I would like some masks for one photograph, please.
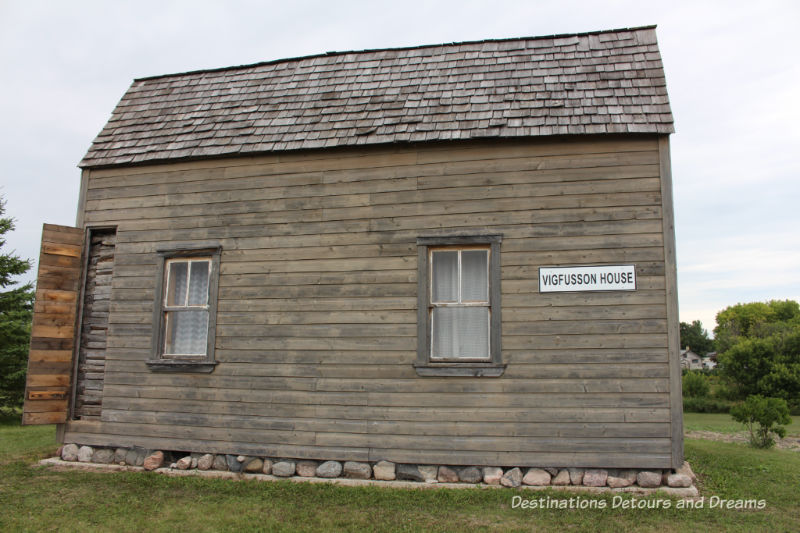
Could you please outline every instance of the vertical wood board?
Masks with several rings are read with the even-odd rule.
[[[22,421],[23,425],[62,423],[66,421],[69,401],[76,314],[79,295],[83,231],[78,228],[45,224],[43,230],[35,299],[37,304],[34,311]],[[49,303],[68,304],[48,307]]]

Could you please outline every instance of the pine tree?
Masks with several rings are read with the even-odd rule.
[[[5,234],[14,229],[14,219],[5,216],[5,203],[0,197],[0,413],[7,414],[22,405],[24,393],[26,368],[32,318],[34,293],[32,284],[28,283],[18,287],[14,287],[17,283],[13,278],[27,272],[31,267],[30,260],[22,259],[12,253],[2,253],[1,251],[6,242]]]

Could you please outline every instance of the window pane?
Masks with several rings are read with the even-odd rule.
[[[206,305],[208,298],[208,286],[210,261],[191,261],[191,274],[189,284],[189,305]]]
[[[444,251],[440,252],[433,252],[432,257],[432,268],[433,272],[432,281],[432,301],[437,302],[456,302],[458,298],[458,252],[454,251]]]
[[[457,358],[481,358],[485,359],[489,357],[489,309],[485,307],[441,307],[433,309],[432,324],[432,357],[452,359]]]
[[[207,346],[208,316],[208,310],[193,310],[191,311],[175,311],[166,313],[166,329],[165,354],[174,355],[205,355]]]
[[[177,305],[181,306],[185,305],[186,291],[188,272],[188,263],[183,261],[169,263],[167,295],[167,306],[173,306]]]
[[[462,253],[462,301],[466,302],[475,301],[488,302],[488,252],[485,250],[464,250]]]

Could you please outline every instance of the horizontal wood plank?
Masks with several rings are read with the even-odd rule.
[[[102,422],[94,426],[79,421],[68,424],[67,437],[98,443],[301,458],[514,465],[669,466],[670,421],[664,240],[658,141],[644,137],[551,142],[489,143],[316,152],[92,171],[88,183],[86,221],[119,226],[107,316],[109,325],[105,365],[89,371],[104,378]],[[419,378],[414,369],[417,341],[417,237],[459,231],[502,234],[501,263],[503,361],[508,365],[502,379]],[[215,356],[219,364],[211,374],[159,374],[148,371],[159,248],[211,242],[222,246]],[[637,290],[626,293],[538,293],[538,270],[540,266],[636,264]],[[52,321],[39,324],[56,332],[67,323]],[[70,265],[54,260],[54,269]]]

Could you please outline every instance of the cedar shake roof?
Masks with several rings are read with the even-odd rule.
[[[633,133],[670,134],[674,128],[654,26],[568,35],[471,42],[355,52],[339,52],[228,68],[135,79],[79,166],[91,167],[329,147],[482,138],[511,138],[578,134]]]

